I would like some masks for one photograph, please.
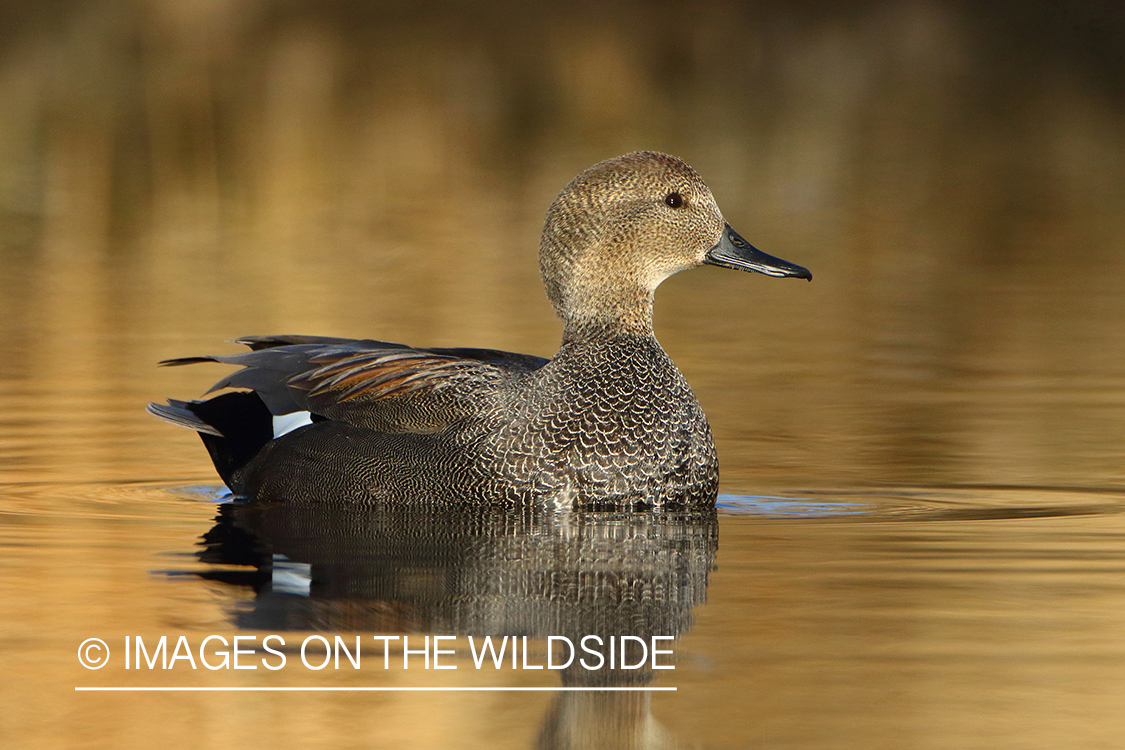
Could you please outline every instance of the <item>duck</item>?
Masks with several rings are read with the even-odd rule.
[[[583,171],[562,190],[548,209],[539,247],[539,263],[546,294],[563,324],[562,343],[551,359],[481,348],[419,348],[384,341],[298,335],[247,336],[236,341],[250,350],[235,354],[175,358],[159,364],[176,366],[212,361],[238,367],[208,390],[204,399],[148,404],[150,414],[199,433],[222,480],[238,498],[257,503],[339,504],[403,502],[538,504],[560,508],[714,506],[720,476],[713,437],[704,412],[687,381],[657,341],[653,328],[654,292],[671,275],[703,265],[811,281],[810,270],[757,250],[727,223],[702,177],[680,158],[654,151],[639,151],[603,161]]]

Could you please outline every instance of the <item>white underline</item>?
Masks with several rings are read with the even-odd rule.
[[[290,692],[313,691],[357,692],[366,691],[389,692],[486,692],[509,691],[532,692],[539,691],[548,692],[578,692],[582,691],[605,692],[639,692],[676,691],[677,687],[623,687],[619,686],[597,687],[515,687],[511,686],[495,687],[203,687],[185,686],[157,687],[145,686],[85,687],[77,686],[74,691],[123,692],[255,692],[259,691]]]

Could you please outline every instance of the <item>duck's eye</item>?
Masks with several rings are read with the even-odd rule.
[[[681,194],[677,192],[670,192],[664,199],[665,203],[672,208],[677,209],[682,208],[685,204],[685,200]]]

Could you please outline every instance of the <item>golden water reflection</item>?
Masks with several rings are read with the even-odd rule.
[[[1119,739],[1124,649],[1120,498],[1125,472],[1125,50],[1115,3],[662,3],[322,4],[98,0],[0,6],[0,570],[2,672],[0,744],[20,746],[532,747],[552,709],[548,696],[135,696],[128,701],[70,694],[90,675],[73,663],[76,644],[94,634],[231,632],[231,611],[253,606],[253,595],[221,584],[178,579],[216,507],[182,493],[183,486],[217,481],[197,438],[145,416],[146,401],[197,394],[216,377],[202,368],[155,369],[163,358],[218,351],[237,335],[278,332],[374,337],[432,346],[477,346],[551,355],[561,333],[538,282],[535,248],[546,205],[574,174],[598,160],[643,147],[679,154],[704,174],[731,224],[761,248],[814,270],[811,285],[705,268],[670,279],[657,294],[657,335],[695,388],[714,429],[728,504],[721,512],[717,568],[678,645],[677,692],[640,707],[573,706],[576,717],[655,716],[653,741],[724,747],[1114,747]]]

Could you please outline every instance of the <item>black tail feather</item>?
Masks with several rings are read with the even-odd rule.
[[[187,408],[203,421],[217,430],[222,435],[216,435],[200,432],[200,436],[211,457],[217,471],[225,483],[233,489],[232,481],[235,473],[251,461],[273,437],[272,415],[256,393],[243,391],[227,393],[204,401],[190,402]]]

